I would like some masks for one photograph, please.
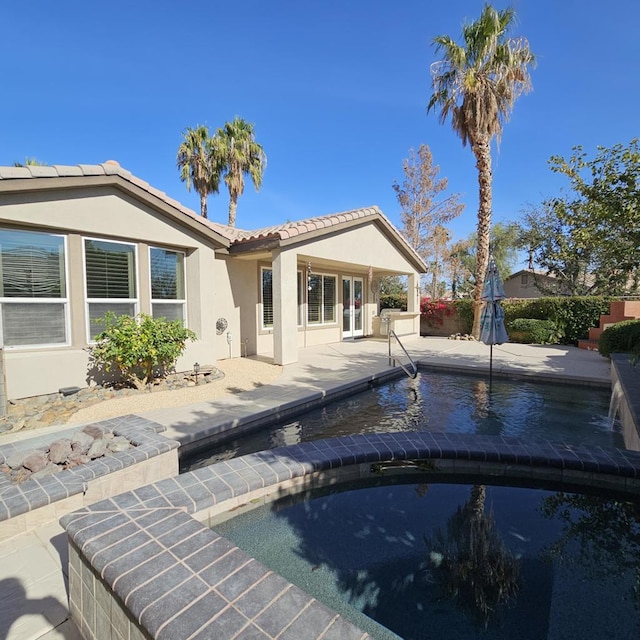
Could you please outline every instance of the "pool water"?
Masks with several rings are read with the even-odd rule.
[[[246,512],[214,528],[248,553],[378,639],[437,640],[506,639],[533,640],[589,639],[636,640],[640,637],[640,506],[592,495],[568,494],[548,490],[474,484],[438,484],[430,481],[426,484],[394,484],[307,496],[303,501],[279,510],[277,503]]]
[[[487,379],[462,374],[452,375],[439,372],[421,371],[415,380],[405,377],[332,403],[280,425],[267,428],[226,441],[182,463],[185,471],[235,456],[316,439],[373,432],[422,431],[451,433],[512,436],[529,440],[541,440],[614,448],[625,448],[620,428],[608,416],[610,397],[609,390],[558,384],[545,384],[522,381],[494,379],[490,389]]]

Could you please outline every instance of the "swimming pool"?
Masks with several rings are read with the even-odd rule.
[[[275,503],[238,516],[214,529],[256,558],[380,640],[402,637],[406,640],[455,640],[487,639],[558,640],[562,638],[634,640],[640,636],[640,505],[593,494],[573,494],[549,490],[478,484],[439,483],[432,478],[425,482],[307,493],[303,501],[283,509]]]
[[[424,431],[446,433],[513,436],[527,441],[541,440],[624,449],[624,441],[618,426],[608,416],[610,396],[609,390],[558,384],[546,384],[517,380],[495,379],[490,389],[486,379],[474,376],[421,370],[415,380],[404,377],[326,405],[281,424],[222,441],[216,446],[181,461],[182,471],[202,467],[224,459],[281,446],[336,436],[380,432]]]

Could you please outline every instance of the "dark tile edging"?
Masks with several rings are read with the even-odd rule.
[[[137,416],[129,415],[98,422],[93,425],[126,437],[136,446],[129,450],[109,455],[52,475],[37,479],[30,479],[18,485],[13,484],[4,473],[0,473],[0,522],[1,522],[71,496],[86,492],[89,481],[130,466],[179,447],[179,443],[159,434],[166,428],[150,420]],[[41,447],[69,434],[79,431],[83,427],[77,426],[63,432],[46,436],[37,436],[32,447],[29,440],[0,446],[0,465],[15,451]]]
[[[337,638],[361,638],[368,637],[312,598],[271,572],[188,515],[257,490],[317,472],[355,464],[418,459],[433,459],[496,462],[506,465],[524,465],[589,474],[612,474],[620,479],[622,491],[627,479],[640,480],[640,452],[577,447],[547,442],[525,443],[515,438],[421,433],[365,434],[318,441],[243,456],[159,482],[86,507],[61,519],[73,545],[124,603],[140,625],[155,638],[180,639],[179,628],[204,629],[230,637],[228,619],[234,619],[238,632],[245,626],[264,630],[269,624],[274,637],[289,625],[305,630],[303,635],[284,635],[290,638],[317,638],[327,630],[327,623],[344,625]],[[635,484],[636,493],[640,492],[640,482]]]

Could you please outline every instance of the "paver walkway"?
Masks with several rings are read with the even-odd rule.
[[[208,432],[217,425],[228,425],[258,412],[272,412],[291,403],[298,403],[307,397],[346,387],[358,380],[389,370],[386,341],[360,340],[300,350],[300,362],[286,366],[277,383],[216,401],[144,413],[143,417],[159,422],[168,428],[167,436],[188,443]],[[82,636],[68,619],[66,573],[66,535],[57,523],[11,540],[0,545],[0,639],[11,640],[79,640]],[[606,386],[610,380],[609,362],[596,353],[569,347],[509,344],[493,348],[493,364],[496,374],[516,374]],[[447,340],[443,338],[415,338],[402,340],[412,357],[428,365],[454,371],[458,369],[488,371],[489,347],[480,343]],[[394,347],[394,354],[401,356],[400,348]]]

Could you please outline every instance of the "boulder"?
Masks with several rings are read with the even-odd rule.
[[[50,461],[56,464],[64,464],[68,459],[72,451],[71,439],[61,439],[55,441],[50,445],[49,452],[49,457]]]
[[[22,466],[24,467],[33,473],[36,473],[43,469],[49,462],[48,457],[43,451],[32,451],[23,459]]]

